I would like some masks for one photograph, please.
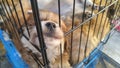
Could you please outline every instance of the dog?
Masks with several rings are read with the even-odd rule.
[[[67,46],[68,48],[67,42],[64,37],[64,32],[66,31],[66,27],[63,21],[61,19],[61,26],[60,28],[59,23],[58,19],[59,19],[57,14],[47,11],[43,10],[40,10],[40,13],[42,14],[40,14],[42,29],[43,36],[45,44],[47,49],[46,50],[48,59],[50,63],[50,67],[52,68],[61,67],[61,54],[62,54],[63,59],[62,57],[63,68],[69,68],[71,67],[68,60],[69,60],[69,56],[67,52]],[[29,22],[27,23],[32,22],[33,22],[33,24],[30,28],[29,30],[30,32],[30,40],[29,40],[30,42],[38,47],[40,48],[38,49],[41,49],[40,46],[37,33],[36,26],[35,26],[33,21],[35,20],[31,19],[32,17],[32,13],[29,13],[30,16],[29,17],[27,21]],[[39,57],[42,61],[41,55],[42,57],[41,53],[40,53],[31,45],[27,45],[29,44],[25,42],[22,36],[22,40],[21,38],[24,47],[33,51],[33,53],[37,54],[39,55],[38,59]],[[62,48],[62,50],[60,53],[60,44]],[[24,33],[27,35],[25,32],[27,31],[25,29]],[[56,17],[54,18],[51,17]]]

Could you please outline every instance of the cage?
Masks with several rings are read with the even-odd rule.
[[[6,50],[6,56],[9,61],[13,67],[18,68],[30,68],[28,67],[37,68],[71,68],[71,67],[76,68],[96,68],[96,67],[99,62],[102,63],[102,60],[106,60],[106,55],[102,53],[99,49],[101,49],[104,44],[106,43],[109,38],[109,34],[111,33],[111,30],[115,29],[116,23],[114,24],[111,22],[114,20],[119,19],[120,13],[118,12],[120,12],[119,8],[120,4],[119,0],[70,0],[72,1],[66,0],[35,0],[1,0],[0,3],[0,15],[1,19],[0,26],[0,39],[4,46]],[[115,62],[113,60],[109,59],[111,62]],[[114,65],[119,67],[119,64]]]

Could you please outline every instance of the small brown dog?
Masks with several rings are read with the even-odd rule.
[[[59,22],[58,18],[59,19],[57,14],[47,11],[43,10],[40,10],[40,14],[42,29],[44,40],[45,44],[47,48],[46,50],[48,59],[50,62],[50,67],[53,68],[57,68],[61,67],[61,53],[62,53],[62,61],[63,65],[62,67],[65,68],[70,68],[70,65],[68,59],[69,61],[68,48],[68,47],[66,39],[64,37],[64,32],[66,31],[66,27],[63,21],[61,19],[61,27],[59,27],[59,23],[58,20]],[[39,42],[36,28],[34,24],[34,19],[31,17],[33,17],[32,13],[29,13],[30,17],[29,15],[27,22],[28,20],[28,24],[29,22],[33,23],[31,28],[29,30],[31,35],[30,37],[30,41],[31,43],[36,45],[38,47],[40,46]],[[30,45],[24,41],[23,36],[22,39],[21,38],[24,47],[26,47],[32,50],[34,52],[32,53],[39,54],[39,57],[38,58],[42,60],[41,58],[41,54],[36,50],[35,49],[32,45]],[[62,52],[61,52],[60,51],[60,44],[62,48]],[[26,30],[24,31],[25,33],[26,31]],[[24,34],[28,35],[26,33]]]

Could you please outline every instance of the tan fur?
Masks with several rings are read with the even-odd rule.
[[[7,2],[8,2],[9,6],[11,8],[11,11],[12,11],[12,15],[10,14],[12,22],[14,22],[13,20],[15,19],[15,23],[16,23],[18,28],[20,28],[20,25],[19,26],[18,19],[17,19],[17,14],[16,14],[15,9],[16,9],[17,12],[18,13],[18,18],[19,18],[20,22],[21,25],[24,25],[25,24],[25,22],[23,17],[23,14],[22,14],[21,7],[20,7],[20,4],[19,1],[17,0],[14,1],[15,9],[14,10],[13,4],[11,0],[7,0],[7,1],[5,0],[4,2],[6,3],[6,7],[8,7]],[[24,13],[26,19],[29,17],[28,10],[30,10],[31,9],[31,5],[30,5],[29,0],[25,0],[23,1],[23,0],[21,0],[22,5]],[[8,11],[10,12],[9,8],[8,8]],[[13,16],[12,16],[13,15]]]
[[[103,39],[105,37],[109,30],[110,25],[107,18],[106,22],[105,20],[106,16],[106,11],[103,16],[102,21],[100,22],[102,15],[102,13],[98,15],[98,19],[95,30],[95,35],[93,35],[93,33],[96,21],[96,17],[95,16],[92,20],[91,18],[91,24],[90,30],[89,37],[87,45],[86,54],[85,51],[86,42],[87,40],[88,30],[90,22],[90,21],[89,21],[84,24],[83,24],[82,28],[83,26],[82,30],[82,34],[81,45],[80,42],[81,28],[82,27],[80,27],[74,31],[73,30],[73,34],[72,47],[73,47],[72,50],[72,59],[71,63],[72,65],[76,64],[84,59],[85,57],[84,55],[89,56],[90,52],[92,52],[93,49],[97,47],[98,43],[100,42],[100,37],[102,37],[101,39]],[[75,16],[74,27],[77,27],[81,22],[82,21],[80,17],[81,14],[77,14],[77,16]],[[66,17],[66,19],[65,19],[67,23],[68,29],[69,30],[71,29],[71,25],[72,21],[71,23],[72,19],[70,17]],[[72,44],[70,43],[71,41],[71,33],[70,35],[66,37],[69,39],[69,43]],[[98,38],[97,35],[100,24],[101,22],[100,32],[99,30]],[[102,36],[101,35],[101,33],[104,25],[104,29]],[[109,25],[105,24],[105,27],[104,24],[104,23],[109,23],[108,24]],[[79,50],[79,45],[80,47],[80,53]],[[78,53],[79,55],[79,61],[78,58]],[[70,46],[69,49],[71,50]]]

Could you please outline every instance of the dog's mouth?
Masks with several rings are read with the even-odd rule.
[[[57,32],[59,31],[54,29],[50,28],[52,29],[48,29],[50,30],[44,34],[45,36],[50,37],[56,39],[62,39],[63,38],[63,34],[62,31]]]
[[[47,33],[45,34],[48,38],[49,37],[56,39],[62,39],[63,37],[63,35],[61,35],[54,33]]]

